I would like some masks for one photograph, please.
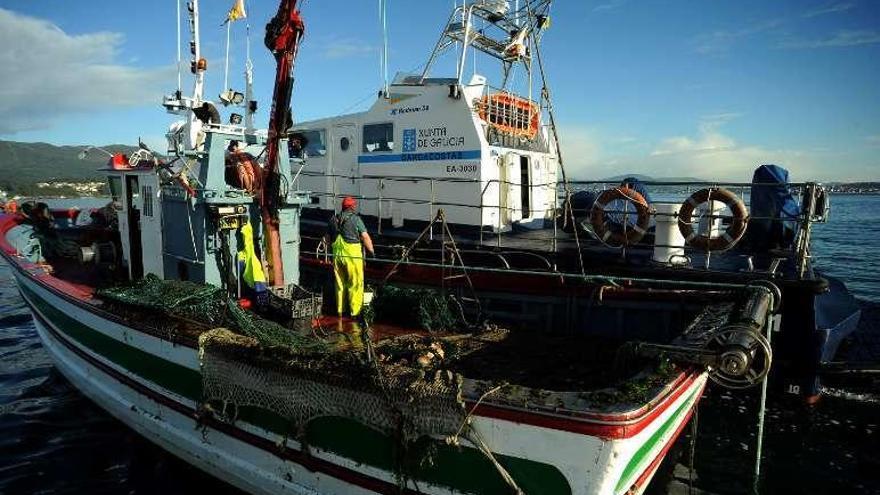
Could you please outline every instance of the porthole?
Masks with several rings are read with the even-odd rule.
[[[342,137],[340,140],[340,147],[342,151],[346,151],[348,150],[350,145],[350,141],[348,137]]]

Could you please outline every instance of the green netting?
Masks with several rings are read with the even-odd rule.
[[[173,318],[183,318],[212,327],[226,327],[235,332],[254,338],[263,346],[285,346],[300,352],[312,353],[329,351],[328,346],[323,342],[309,334],[301,334],[240,308],[222,289],[214,286],[183,281],[173,281],[163,280],[154,275],[150,274],[142,279],[122,285],[100,290],[96,294],[102,299],[126,306],[152,310]]]
[[[447,331],[464,328],[465,324],[462,318],[460,307],[451,295],[436,290],[428,289],[406,288],[390,285],[386,285],[377,290],[371,303],[373,316],[376,321],[390,323],[406,327],[417,328],[430,331]]]

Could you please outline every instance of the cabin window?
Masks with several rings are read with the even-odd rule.
[[[350,146],[350,141],[348,137],[342,137],[340,140],[340,149],[343,151],[348,151],[348,150]]]
[[[382,124],[372,124],[364,125],[363,130],[363,146],[362,151],[366,153],[387,152],[394,150],[394,138],[393,123],[384,123]]]
[[[323,128],[318,130],[304,130],[296,132],[295,134],[300,134],[305,140],[304,150],[308,156],[326,156],[326,132]]]

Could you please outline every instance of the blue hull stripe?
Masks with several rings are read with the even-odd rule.
[[[435,152],[376,155],[360,155],[357,162],[361,164],[368,163],[388,163],[405,162],[428,161],[460,160],[481,158],[481,150],[467,150],[465,151],[457,151]]]

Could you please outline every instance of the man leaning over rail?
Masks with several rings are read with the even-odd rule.
[[[357,202],[353,197],[347,196],[342,201],[342,211],[334,215],[329,222],[325,241],[329,246],[332,241],[333,264],[336,292],[337,314],[342,316],[347,298],[351,317],[358,317],[363,305],[364,283],[364,263],[362,247],[373,256],[374,252],[372,240],[360,216],[356,212]]]

